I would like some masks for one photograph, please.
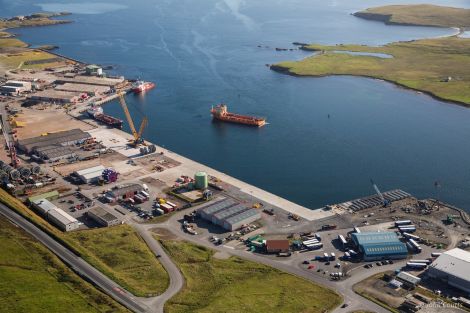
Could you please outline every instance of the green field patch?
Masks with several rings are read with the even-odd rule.
[[[154,296],[163,293],[169,285],[169,278],[167,273],[163,267],[138,234],[129,225],[121,225],[113,227],[74,232],[64,234],[65,237],[74,244],[88,262],[96,267],[101,271],[135,295],[140,296]]]
[[[234,257],[226,259],[219,259],[214,257],[214,251],[206,248],[182,241],[160,240],[166,251],[181,270],[185,278],[185,285],[182,291],[170,300],[165,307],[165,311],[170,313],[183,312],[254,312],[258,313],[267,312],[294,312],[313,313],[330,311],[341,303],[341,297],[333,291],[292,275],[264,265]]]
[[[31,313],[38,312],[47,312],[51,313],[58,312],[126,312],[128,311],[110,298],[95,289],[66,267],[60,260],[41,244],[2,217],[0,219],[0,312],[10,313],[25,312]]]
[[[470,40],[456,37],[418,40],[409,42],[398,42],[379,47],[373,47],[357,45],[340,45],[328,46],[316,44],[307,45],[302,48],[306,50],[317,51],[314,55],[299,61],[283,62],[273,65],[272,69],[277,71],[299,76],[353,75],[382,79],[398,84],[405,87],[425,92],[438,98],[470,106],[470,53]],[[393,56],[393,58],[382,58],[373,56],[355,55],[335,53],[334,51],[344,51],[381,53]]]

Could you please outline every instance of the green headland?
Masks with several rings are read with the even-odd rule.
[[[396,42],[377,47],[351,44],[328,46],[317,44],[304,45],[301,49],[318,52],[316,54],[299,61],[282,62],[271,66],[272,70],[298,76],[353,75],[387,80],[401,86],[427,93],[437,98],[470,106],[470,39],[461,38],[456,35],[442,38],[427,39],[404,42]],[[361,12],[382,12],[383,16],[387,15],[389,20],[409,25],[430,25],[432,20],[434,26],[457,27],[468,26],[470,19],[464,17],[469,14],[470,10],[425,5],[411,6],[389,6],[370,9]],[[338,53],[338,51],[349,52],[372,53],[372,55],[362,55],[346,53]],[[376,53],[385,54],[391,56],[386,58],[375,55]],[[424,13],[429,11],[431,7],[435,15]],[[449,10],[455,14],[445,16]],[[355,13],[361,17],[365,16]]]

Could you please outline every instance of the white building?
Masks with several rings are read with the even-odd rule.
[[[105,169],[105,167],[101,165],[100,165],[74,172],[76,176],[79,177],[82,182],[87,184],[97,182],[102,176],[102,174]]]
[[[468,293],[470,293],[470,252],[458,248],[454,248],[441,254],[429,267],[427,271],[428,276],[445,282],[449,285]]]
[[[52,209],[48,212],[47,217],[48,215],[48,220],[59,228],[64,231],[69,231],[74,230],[79,228],[79,225],[78,220],[73,217],[61,209],[57,208],[56,209]]]
[[[46,199],[37,199],[39,200],[35,200],[32,204],[35,209],[41,214],[43,215],[47,215],[47,214],[50,210],[57,209],[57,207],[52,203]]]

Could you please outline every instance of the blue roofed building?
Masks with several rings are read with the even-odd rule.
[[[361,233],[355,233],[351,234],[352,240],[362,254],[365,261],[372,261],[390,259],[403,259],[407,257],[408,253],[406,245],[400,241],[395,232],[363,232]]]

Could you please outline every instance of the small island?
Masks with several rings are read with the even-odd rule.
[[[404,87],[427,93],[439,99],[453,102],[470,107],[470,39],[460,38],[456,36],[449,37],[417,40],[406,42],[397,42],[378,47],[359,45],[343,45],[327,46],[316,44],[304,45],[301,49],[317,52],[313,56],[297,61],[282,62],[271,66],[271,70],[297,76],[353,75],[380,79],[388,81]],[[421,19],[425,14],[415,7],[425,8],[432,7],[435,11],[434,25],[461,27],[470,22],[470,18],[462,19],[470,10],[434,6],[412,5],[410,6],[389,6],[370,9],[361,12],[390,12],[390,8],[394,8],[396,13],[391,15],[395,22],[399,20],[410,25],[424,25],[432,22],[425,22]],[[446,25],[442,19],[448,10],[458,10],[462,12],[447,17]]]

